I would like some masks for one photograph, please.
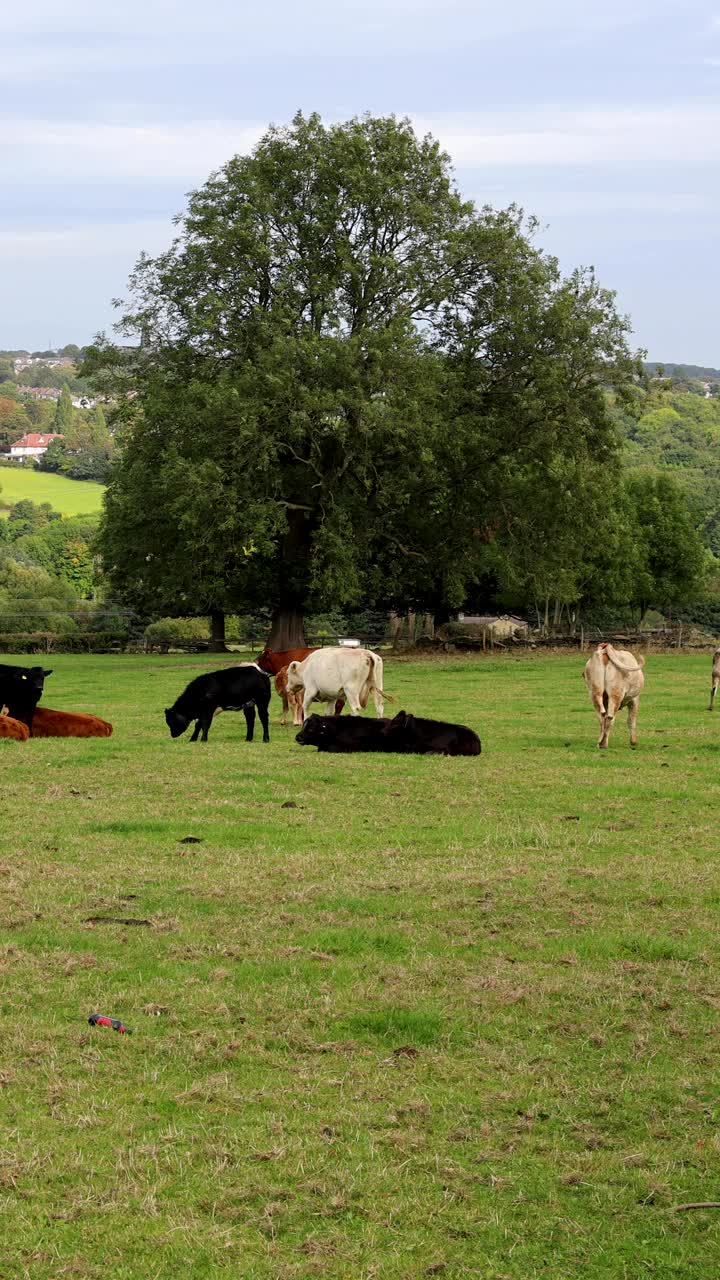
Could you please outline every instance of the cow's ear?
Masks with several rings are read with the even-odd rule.
[[[47,677],[51,674],[53,669],[43,669],[43,677]]]
[[[394,718],[394,723],[404,723],[407,718],[407,714],[403,709],[396,714]]]

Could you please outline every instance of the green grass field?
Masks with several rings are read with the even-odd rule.
[[[0,516],[8,515],[8,507],[19,501],[28,499],[37,504],[48,502],[57,510],[67,516],[92,514],[101,510],[104,485],[90,481],[79,481],[49,473],[40,472],[30,468],[1,467],[0,472]]]
[[[596,751],[597,727],[576,656],[386,661],[386,687],[404,708],[470,723],[484,740],[480,759],[320,756],[280,726],[273,696],[270,746],[245,743],[242,715],[218,716],[206,745],[168,738],[162,710],[214,658],[53,657],[44,701],[51,707],[95,711],[116,725],[111,740],[1,742],[0,912],[3,1034],[0,1067],[1,1277],[56,1277],[406,1280],[417,1277],[550,1280],[718,1277],[720,1211],[672,1212],[680,1202],[720,1199],[720,837],[720,713],[707,714],[710,656],[649,656],[636,753],[629,750],[624,712],[606,754]],[[86,1025],[96,1010],[125,1020],[132,1037]]]

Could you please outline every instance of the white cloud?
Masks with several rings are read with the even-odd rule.
[[[142,251],[157,253],[168,247],[176,230],[169,219],[145,219],[125,222],[31,229],[15,228],[0,230],[0,261],[13,262],[20,260],[57,262],[77,259],[83,261],[99,257],[122,257],[134,261]]]
[[[651,191],[601,190],[538,190],[530,188],[522,192],[514,191],[514,199],[525,207],[528,213],[544,218],[574,217],[578,215],[601,216],[611,213],[642,214],[654,214],[662,216],[682,216],[715,211],[720,202],[695,193],[659,193]],[[492,196],[485,194],[476,197],[478,203],[488,200],[497,204],[508,203],[513,198],[507,190],[496,190]]]
[[[415,126],[421,132],[430,131],[450,154],[458,168],[568,167],[619,169],[655,167],[661,165],[713,165],[720,157],[720,105],[710,104],[575,110],[565,107],[542,107],[488,116],[457,116],[415,117]]]
[[[335,54],[407,52],[465,47],[470,41],[481,48],[489,41],[531,33],[590,39],[595,33],[682,12],[686,0],[604,0],[602,5],[578,5],[576,0],[507,0],[501,5],[494,0],[375,0],[308,0],[277,0],[273,6],[260,5],[251,0],[209,0],[200,8],[184,0],[126,0],[123,4],[78,0],[63,7],[55,0],[26,0],[25,5],[0,5],[0,32],[6,41],[31,36],[36,51],[44,40],[51,49],[64,42],[69,63],[83,56],[80,45],[109,39],[118,68],[137,57],[131,46],[146,47],[162,60],[185,57],[225,61],[230,48],[235,54],[317,56]],[[58,60],[53,66],[60,73],[64,65]]]
[[[235,154],[251,150],[264,128],[244,122],[208,121],[172,124],[151,124],[144,126],[52,120],[31,120],[0,123],[0,179],[16,183],[21,172],[24,182],[46,182],[50,180],[97,182],[136,180],[151,182],[176,181],[191,182],[204,180],[211,172]]]
[[[683,167],[712,169],[720,157],[720,105],[570,110],[550,107],[490,115],[414,117],[418,133],[431,132],[449,152],[457,168],[497,172],[522,169],[602,169],[611,173],[663,168],[669,171]],[[139,125],[116,123],[88,123],[51,119],[0,123],[0,181],[17,186],[20,173],[24,185],[54,182],[113,183],[200,183],[233,155],[251,150],[266,126],[248,120],[217,120]]]

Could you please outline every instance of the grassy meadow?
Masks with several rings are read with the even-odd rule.
[[[3,466],[0,470],[0,516],[7,515],[9,506],[22,500],[30,500],[37,504],[49,502],[54,509],[66,516],[95,514],[101,510],[104,486],[96,482],[73,480],[63,476],[38,471],[30,467],[19,468]]]
[[[0,1277],[54,1280],[58,1277],[400,1280],[418,1277],[549,1280],[717,1277],[720,1255],[720,1210],[672,1212],[682,1202],[720,1199],[720,836],[720,710],[708,715],[709,655],[650,655],[636,751],[630,751],[623,712],[606,753],[596,751],[597,728],[576,655],[387,660],[386,686],[402,708],[472,724],[484,742],[480,759],[320,756],[278,725],[279,702],[273,695],[270,744],[245,744],[242,715],[219,715],[205,745],[169,739],[162,712],[192,677],[219,664],[217,657],[53,656],[44,701],[51,707],[92,711],[115,723],[111,740],[0,742],[0,963],[3,1036],[0,1042]],[[133,1036],[87,1026],[93,1010],[123,1019]]]

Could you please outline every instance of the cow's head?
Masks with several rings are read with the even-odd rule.
[[[186,730],[190,722],[190,718],[172,708],[165,708],[165,717],[166,723],[170,730],[171,737],[175,738],[183,734]]]
[[[296,660],[289,663],[287,669],[287,687],[289,691],[293,692],[301,690],[304,686],[301,674],[299,670],[301,664]]]
[[[327,734],[328,730],[323,717],[316,714],[311,714],[303,723],[302,729],[296,736],[295,740],[301,745],[318,745],[323,741]]]
[[[412,730],[414,717],[402,710],[391,719],[385,721],[383,733],[384,737],[393,741],[394,749],[397,750],[400,744],[408,738],[408,731]]]
[[[266,646],[258,657],[254,659],[255,664],[262,670],[264,670],[272,674],[272,664],[269,659],[270,651],[267,646]]]
[[[44,686],[44,679],[52,673],[52,669],[45,669],[39,666],[34,666],[22,671],[19,675],[20,680],[24,683],[26,683],[28,688],[31,688],[41,693]]]

